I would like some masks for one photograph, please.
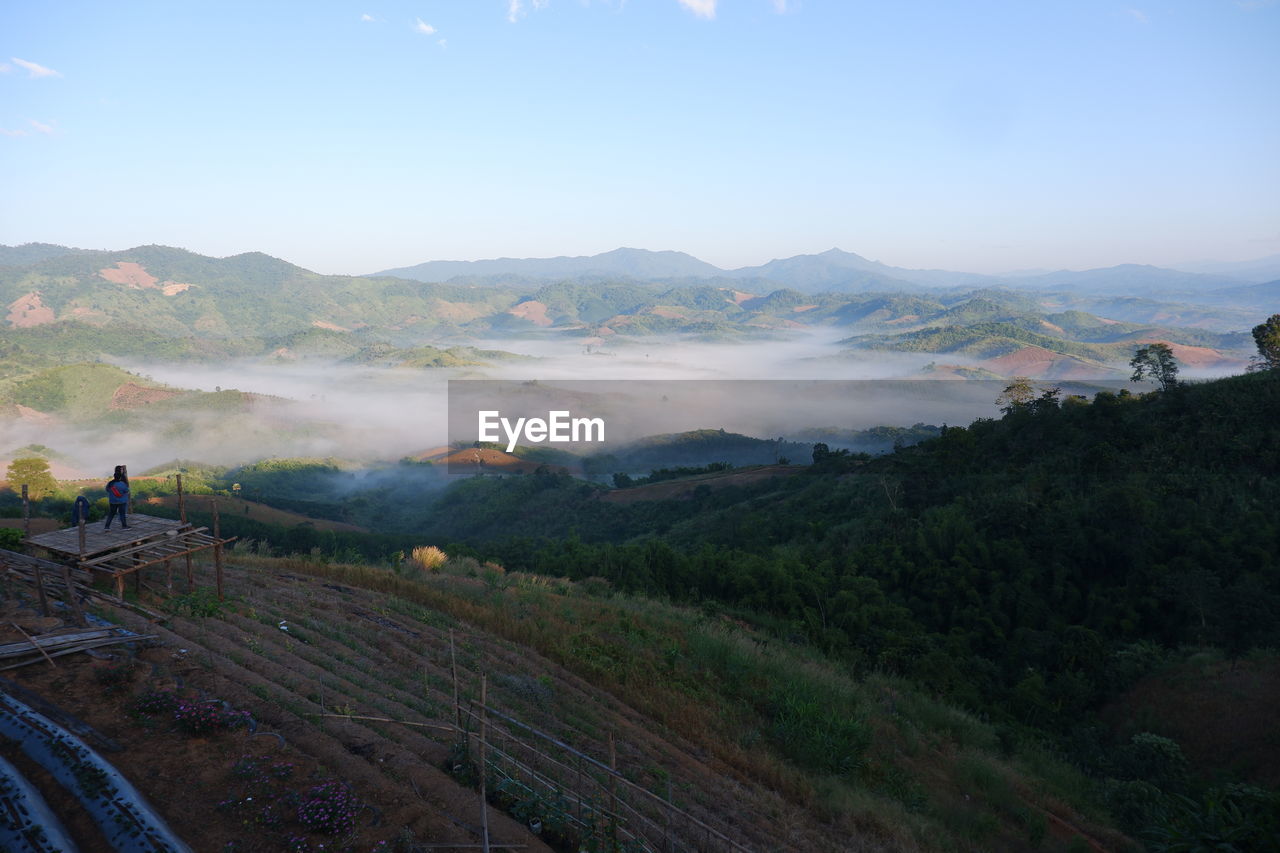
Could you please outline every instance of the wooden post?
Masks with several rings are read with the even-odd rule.
[[[461,721],[460,712],[458,679],[453,629],[451,627],[449,636],[450,638],[450,653],[453,687],[453,697],[455,725],[461,731]]]
[[[224,599],[223,580],[223,563],[222,546],[220,540],[220,530],[218,506],[216,498],[212,498],[210,502],[212,515],[213,535],[215,539],[220,541],[214,547],[215,576],[217,592],[219,600]]]
[[[487,675],[482,675],[480,708],[481,712],[479,761],[481,822],[482,830],[482,845],[484,853],[490,853],[490,844],[486,789],[487,768],[486,763],[487,711]]]
[[[42,615],[46,617],[50,615],[49,607],[43,585],[42,569],[37,561],[34,566],[35,583],[38,600]],[[23,506],[24,538],[30,538],[30,513],[28,484],[22,484],[21,493]]]
[[[610,834],[615,848],[617,847],[618,825],[619,820],[616,793],[616,785],[614,776],[611,772],[609,779],[610,810],[612,814],[610,820]],[[617,768],[615,742],[613,732],[610,731],[608,740],[610,769],[615,773]]]
[[[62,577],[66,587],[67,603],[72,611],[76,625],[80,627],[87,627],[87,622],[76,596],[76,592],[69,568],[63,564],[61,571]]]
[[[664,809],[665,824],[664,829],[664,851],[671,851],[673,847],[671,840],[671,809],[668,807]],[[672,778],[669,772],[666,781],[666,798],[668,806],[672,805]]]
[[[178,511],[180,520],[184,525],[186,522],[185,499],[182,482],[182,474],[176,474],[177,497]]]

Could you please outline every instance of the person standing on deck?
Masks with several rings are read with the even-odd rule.
[[[129,487],[127,479],[118,466],[116,472],[111,481],[106,485],[109,507],[109,512],[103,530],[109,530],[113,519],[118,514],[120,518],[122,528],[128,529],[127,516],[127,510],[129,498]]]

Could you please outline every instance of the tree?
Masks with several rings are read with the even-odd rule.
[[[28,495],[31,500],[38,500],[55,491],[57,484],[50,471],[48,461],[39,457],[13,459],[7,470],[7,478],[11,488],[17,493],[23,484],[28,485]]]
[[[1161,391],[1168,391],[1177,385],[1178,364],[1170,347],[1164,343],[1153,343],[1137,349],[1129,364],[1134,371],[1130,381],[1139,382],[1146,378],[1159,384]]]
[[[1259,354],[1250,366],[1250,370],[1280,370],[1280,314],[1274,314],[1263,323],[1253,328],[1252,332]]]
[[[1022,376],[1014,376],[1011,382],[996,399],[996,403],[1006,415],[1018,409],[1031,403],[1035,396],[1035,391],[1028,377]]]

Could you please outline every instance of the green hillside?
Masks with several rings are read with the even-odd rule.
[[[1189,386],[1139,398],[1102,392],[1091,402],[1042,400],[876,460],[826,454],[805,475],[667,502],[626,505],[599,501],[594,491],[562,475],[467,481],[452,488],[426,516],[423,533],[437,541],[459,540],[504,565],[577,578],[601,576],[623,589],[723,609],[789,639],[817,646],[858,674],[896,674],[993,721],[1010,743],[1047,740],[1091,774],[1096,795],[1129,832],[1181,832],[1224,796],[1246,815],[1240,837],[1267,838],[1257,815],[1274,794],[1223,788],[1224,781],[1259,784],[1258,764],[1172,771],[1131,743],[1096,715],[1131,685],[1192,649],[1209,647],[1233,660],[1280,643],[1280,472],[1280,375],[1273,371]],[[1157,719],[1136,723],[1166,738]],[[1274,757],[1275,744],[1254,744]]]
[[[26,263],[0,267],[0,305],[8,306],[5,359],[44,366],[107,356],[207,360],[247,355],[281,358],[329,358],[420,367],[465,366],[483,358],[411,351],[425,346],[445,349],[483,337],[514,335],[589,337],[610,332],[621,337],[677,336],[707,341],[767,340],[830,326],[857,333],[847,342],[859,348],[991,358],[1034,345],[1096,366],[1123,364],[1133,341],[1151,338],[1223,351],[1233,358],[1248,350],[1244,316],[1211,309],[1185,311],[1146,299],[1139,308],[1122,301],[990,288],[925,295],[900,293],[805,293],[783,287],[752,295],[715,283],[659,283],[590,278],[546,282],[513,280],[483,285],[430,284],[402,279],[320,275],[257,252],[217,259],[169,247],[146,246],[119,252],[31,250],[14,254]],[[1084,308],[1096,303],[1120,313],[1119,320],[1093,314]],[[1182,327],[1201,318],[1216,330]],[[1239,322],[1232,333],[1217,331],[1229,322]],[[734,286],[767,284],[747,279]]]

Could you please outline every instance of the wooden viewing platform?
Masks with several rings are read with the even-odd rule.
[[[27,545],[43,549],[80,570],[103,573],[114,578],[117,596],[122,598],[124,577],[149,566],[163,563],[168,569],[170,559],[185,557],[189,587],[192,582],[191,555],[214,548],[217,568],[221,568],[221,547],[234,539],[223,539],[215,532],[212,536],[205,527],[197,528],[185,521],[162,518],[131,512],[127,529],[117,524],[106,530],[99,523],[90,523],[27,537],[22,541]],[[219,591],[221,595],[221,571],[218,571]]]

